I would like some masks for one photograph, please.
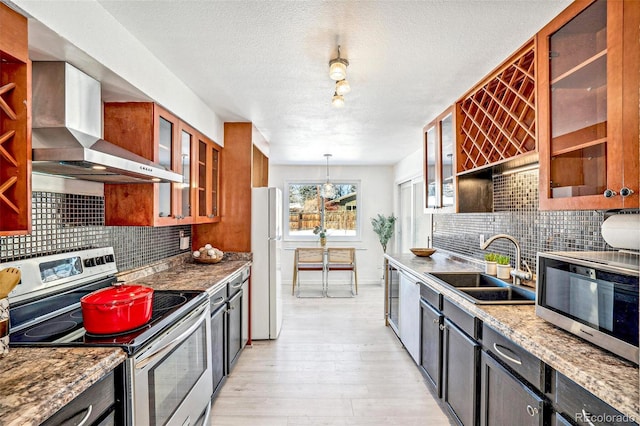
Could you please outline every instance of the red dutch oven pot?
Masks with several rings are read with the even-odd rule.
[[[152,312],[153,289],[147,286],[137,285],[116,284],[111,287],[98,290],[82,297],[81,305],[84,327],[90,334],[114,334],[134,329],[145,324],[150,320]]]

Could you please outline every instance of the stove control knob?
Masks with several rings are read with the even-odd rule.
[[[112,254],[107,254],[109,255],[105,255],[104,257],[107,263],[111,263],[115,262],[114,255]]]
[[[105,264],[105,260],[104,257],[100,256],[95,258],[95,261],[97,265],[101,265]]]
[[[89,259],[84,259],[84,266],[87,267],[92,267],[96,265],[95,260],[92,258],[87,258]]]

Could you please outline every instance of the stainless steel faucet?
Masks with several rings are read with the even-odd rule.
[[[510,274],[513,278],[513,285],[520,285],[522,280],[528,281],[532,279],[533,275],[529,267],[525,261],[525,265],[528,271],[521,270],[520,268],[522,264],[521,255],[521,249],[519,244],[515,238],[509,235],[505,234],[496,234],[484,242],[484,244],[481,244],[481,249],[484,250],[493,242],[498,239],[506,239],[512,242],[515,246],[515,251],[516,257],[515,262],[515,269],[510,270]]]

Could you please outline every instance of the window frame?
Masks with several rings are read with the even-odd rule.
[[[283,241],[290,241],[311,242],[319,240],[318,235],[293,235],[290,233],[289,220],[289,207],[290,185],[316,185],[320,186],[326,182],[324,179],[289,179],[284,181],[283,202]],[[362,229],[361,206],[362,182],[358,179],[331,179],[331,183],[335,185],[351,185],[356,187],[356,218],[355,235],[351,236],[342,236],[332,235],[330,231],[326,234],[328,242],[335,241],[341,242],[354,241],[362,241]]]

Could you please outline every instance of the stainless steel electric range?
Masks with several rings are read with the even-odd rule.
[[[125,423],[129,425],[159,425],[208,424],[212,391],[210,337],[210,315],[209,298],[205,291],[154,290],[152,317],[148,323],[136,329],[113,335],[92,335],[83,328],[80,297],[115,283],[117,270],[113,249],[108,247],[33,258],[1,264],[0,269],[11,266],[21,269],[22,280],[9,295],[10,309],[10,346],[105,346],[122,348],[128,356],[122,371],[125,390],[121,397],[124,402]]]

